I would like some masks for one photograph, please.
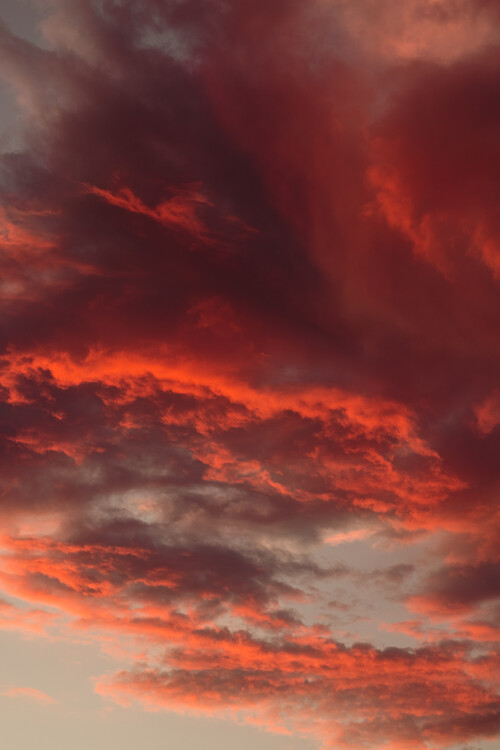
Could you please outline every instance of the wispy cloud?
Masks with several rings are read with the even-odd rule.
[[[27,687],[11,687],[1,693],[2,696],[10,698],[19,698],[23,699],[26,698],[42,704],[55,704],[56,700],[46,693],[35,688]]]

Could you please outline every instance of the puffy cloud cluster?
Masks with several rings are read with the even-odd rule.
[[[498,512],[500,274],[499,174],[498,8],[487,0],[287,1],[50,0],[41,47],[0,28],[1,70],[21,109],[15,138],[6,132],[0,163],[0,438],[2,539],[0,626],[39,633],[87,635],[107,649],[112,636],[118,671],[97,679],[97,691],[121,703],[220,714],[315,738],[323,748],[377,747],[433,750],[496,736],[500,723],[498,640],[499,599]],[[330,551],[350,542],[359,546],[359,561]],[[370,555],[392,561],[380,569]],[[363,642],[354,636],[364,622]]]

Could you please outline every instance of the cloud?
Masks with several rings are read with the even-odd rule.
[[[175,669],[170,673],[156,669],[119,673],[112,679],[106,678],[97,684],[98,691],[126,705],[135,699],[151,708],[170,707],[185,711],[260,716],[263,723],[278,731],[291,726],[290,716],[295,716],[292,725],[301,734],[311,732],[328,747],[353,747],[368,740],[378,744],[387,736],[398,742],[414,742],[416,747],[427,747],[426,742],[437,738],[446,743],[464,740],[471,736],[493,737],[498,720],[498,702],[493,693],[484,692],[466,672],[474,666],[456,661],[450,649],[430,648],[414,651],[395,649],[377,652],[364,643],[345,650],[332,643],[316,641],[315,658],[297,648],[293,662],[288,664],[280,659],[281,669],[277,670],[271,653],[261,665],[257,655],[248,667],[244,667],[236,655],[230,668],[225,666],[224,656],[214,657],[206,665],[196,659],[197,671],[183,669],[182,653],[175,661]],[[380,718],[380,708],[391,702],[391,717]],[[329,654],[327,662],[319,659],[319,649]],[[285,645],[281,657],[288,651]]]
[[[56,703],[55,699],[46,693],[35,688],[27,687],[12,687],[1,693],[3,696],[13,698],[28,698],[37,702],[48,705]]]
[[[451,565],[431,574],[424,584],[425,593],[410,600],[410,606],[418,608],[428,608],[442,613],[458,611],[471,611],[475,605],[482,602],[500,598],[500,573],[498,563],[488,561],[474,565]]]
[[[44,23],[44,49],[1,29],[2,72],[19,100],[20,147],[0,155],[0,311],[1,590],[20,604],[0,604],[0,625],[57,637],[82,633],[103,649],[113,643],[116,670],[95,682],[102,696],[148,708],[211,713],[313,738],[324,747],[440,748],[493,737],[498,730],[498,698],[494,683],[498,613],[498,271],[497,29],[499,14],[491,2],[322,2],[233,3],[53,0]],[[8,695],[36,695],[27,688],[13,688]]]

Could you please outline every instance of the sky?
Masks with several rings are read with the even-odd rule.
[[[5,750],[164,750],[380,750],[500,750],[500,513],[500,180],[500,6],[493,0],[1,0],[0,50],[0,732]]]

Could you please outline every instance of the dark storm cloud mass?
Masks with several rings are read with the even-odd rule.
[[[30,610],[0,603],[0,625],[56,634],[66,616],[98,642],[111,634],[142,663],[99,679],[98,691],[118,701],[226,715],[313,737],[326,747],[436,748],[493,737],[498,731],[498,488],[500,273],[498,202],[499,51],[491,32],[500,19],[494,2],[319,2],[87,1],[53,2],[43,23],[44,49],[0,28],[2,73],[17,97],[22,126],[18,146],[1,153],[0,412],[2,590],[30,604]],[[398,623],[364,603],[375,643],[343,640],[320,611],[324,601],[336,601],[338,581],[364,592],[373,586],[401,610]],[[371,549],[409,549],[413,557],[371,570],[324,558],[327,546],[356,540]],[[423,640],[416,648],[382,647],[379,629]],[[354,605],[339,594],[338,605],[354,618]]]

